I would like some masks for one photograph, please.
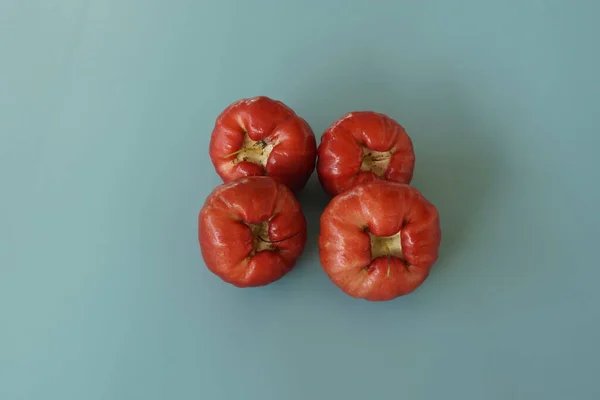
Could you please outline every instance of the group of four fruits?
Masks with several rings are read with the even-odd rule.
[[[296,194],[303,189],[316,167],[319,180],[323,188],[332,198],[321,215],[318,243],[321,265],[331,280],[348,295],[372,301],[390,300],[413,291],[428,277],[430,269],[437,259],[441,236],[438,210],[419,191],[409,185],[412,180],[415,158],[412,141],[400,124],[386,115],[370,111],[351,112],[336,121],[325,131],[317,148],[315,136],[309,124],[283,103],[264,96],[234,102],[218,116],[211,137],[209,154],[216,171],[224,182],[207,197],[199,214],[198,237],[202,256],[208,269],[226,282],[239,287],[263,286],[280,279],[294,267],[307,242],[307,224]]]

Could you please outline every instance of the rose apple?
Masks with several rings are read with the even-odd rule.
[[[375,181],[367,183],[360,184],[333,198],[323,212],[320,222],[319,247],[320,259],[323,268],[332,281],[346,293],[353,297],[374,301],[390,300],[413,291],[427,278],[431,267],[437,259],[441,235],[438,212],[435,206],[425,199],[421,193],[409,185],[386,181]]]
[[[412,180],[415,158],[412,142],[405,130],[399,123],[386,115],[370,111],[358,111],[346,114],[327,128],[322,137],[318,150],[317,173],[322,186],[327,193],[333,196],[349,189],[356,184],[364,183],[376,180],[386,180],[409,184]]]
[[[263,96],[240,100],[228,106],[218,117],[211,135],[209,154],[215,169],[225,183],[247,176],[267,175],[284,184],[296,192],[303,188],[313,172],[316,162],[316,140],[313,132],[308,123],[282,102]]]
[[[207,198],[199,214],[199,243],[202,256],[209,270],[226,282],[239,287],[263,286],[281,278],[293,268],[305,245],[307,236],[306,221],[300,205],[288,187],[265,175],[245,178],[218,186]]]

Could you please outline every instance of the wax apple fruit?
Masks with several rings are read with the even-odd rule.
[[[218,186],[207,198],[199,214],[199,243],[202,256],[208,269],[225,281],[235,286],[242,287],[263,286],[280,279],[292,269],[303,250],[307,239],[306,221],[300,205],[288,187],[265,175],[245,178]]]
[[[375,181],[358,185],[333,198],[323,212],[320,222],[319,250],[322,267],[333,282],[347,294],[353,297],[374,301],[390,300],[413,291],[425,281],[432,266],[437,260],[441,234],[437,208],[432,204],[415,188],[405,184],[386,181]]]
[[[319,179],[325,191],[332,196],[349,189],[357,184],[378,180],[388,180],[408,184],[412,181],[415,158],[412,141],[404,129],[398,122],[386,115],[370,111],[349,112],[332,124],[323,134],[318,150],[317,170]]]
[[[218,117],[211,135],[209,152],[211,160],[217,172],[224,182],[229,182],[243,177],[267,175],[284,184],[295,192],[302,190],[315,168],[317,151],[314,133],[308,123],[282,102],[263,96],[240,100],[228,106]]]

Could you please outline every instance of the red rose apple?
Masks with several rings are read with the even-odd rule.
[[[408,184],[412,180],[415,158],[412,142],[402,126],[391,118],[383,114],[370,111],[349,112],[331,125],[323,134],[318,150],[317,170],[319,179],[326,192],[333,196],[351,188],[357,184],[378,180],[388,180]]]
[[[333,198],[322,214],[320,224],[319,246],[320,260],[323,268],[333,282],[350,296],[373,301],[381,301],[390,300],[413,291],[427,278],[431,267],[437,259],[441,235],[438,212],[435,206],[425,199],[419,191],[409,185],[386,181],[375,181],[358,185]]]
[[[218,116],[211,136],[209,154],[215,169],[225,183],[247,176],[267,175],[284,184],[295,192],[303,188],[314,170],[316,161],[316,140],[313,132],[308,123],[282,102],[262,96],[239,100],[229,106]]]
[[[239,287],[263,286],[281,278],[292,269],[303,250],[307,239],[306,221],[299,203],[287,187],[266,176],[258,176],[245,178],[218,186],[207,198],[199,214],[199,243],[202,256],[209,270],[226,282]]]

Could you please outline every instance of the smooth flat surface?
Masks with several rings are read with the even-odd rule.
[[[600,267],[597,257],[599,230],[599,100],[598,3],[587,1],[368,1],[74,1],[4,1],[0,3],[0,400],[262,399],[599,399]],[[257,290],[239,290],[223,284],[204,268],[196,240],[196,217],[204,199],[219,182],[206,153],[215,116],[233,100],[262,94],[283,100],[311,123],[318,136],[334,119],[355,108],[384,112],[399,120],[413,138],[418,156],[414,184],[440,209],[444,237],[441,258],[429,280],[415,294],[381,305],[350,299],[330,283],[318,264],[316,241],[318,218],[326,200],[315,179],[301,197],[313,237],[295,271],[276,284]]]

